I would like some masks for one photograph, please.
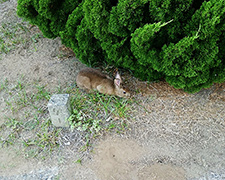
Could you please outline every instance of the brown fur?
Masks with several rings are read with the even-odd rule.
[[[115,80],[113,81],[111,78],[97,70],[92,68],[84,68],[86,69],[82,69],[78,74],[76,78],[76,82],[78,86],[79,87],[87,91],[93,90],[97,90],[101,93],[105,94],[114,95],[121,97],[127,97],[131,95],[127,92],[127,91],[122,88],[120,88],[120,83],[118,84],[117,82],[121,82],[121,79],[118,73]]]

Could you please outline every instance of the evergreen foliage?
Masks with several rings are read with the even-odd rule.
[[[37,25],[46,37],[50,38],[61,37],[62,42],[67,46],[72,48],[78,58],[83,62],[87,64],[92,65],[98,62],[110,64],[132,70],[136,76],[144,80],[155,80],[163,78],[171,85],[176,88],[183,89],[188,92],[196,92],[203,88],[209,87],[215,82],[221,82],[225,81],[225,0],[136,0],[120,0],[116,1],[110,0],[18,0],[18,4],[17,11],[18,15],[30,21],[30,23]]]

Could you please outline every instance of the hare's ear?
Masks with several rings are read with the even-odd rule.
[[[114,80],[114,84],[119,87],[120,87],[121,79],[121,78],[118,72],[117,73]]]

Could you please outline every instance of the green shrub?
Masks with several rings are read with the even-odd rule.
[[[141,79],[150,81],[164,78],[168,83],[176,88],[183,89],[188,92],[196,92],[203,88],[209,87],[215,82],[222,83],[225,79],[225,63],[224,59],[225,55],[225,0],[163,0],[121,0],[117,1],[107,0],[83,0],[78,1],[74,0],[18,0],[18,15],[28,20],[39,27],[45,36],[49,38],[61,37],[62,42],[67,46],[72,48],[78,58],[83,62],[90,65],[97,63],[106,63],[132,70],[135,76]]]

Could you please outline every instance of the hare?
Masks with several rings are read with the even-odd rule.
[[[120,87],[120,85],[122,81],[120,76],[118,72],[117,73],[114,80],[113,80],[108,76],[95,69],[91,68],[84,68],[86,69],[82,69],[78,74],[76,78],[76,82],[79,88],[86,90],[86,91],[95,90],[99,91],[101,93],[111,95],[115,95],[121,97],[129,97],[130,95],[130,93],[124,89]]]

